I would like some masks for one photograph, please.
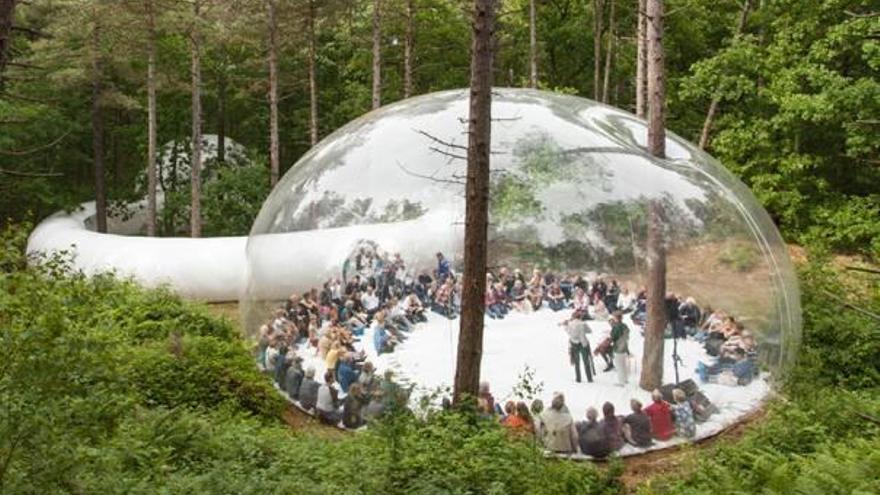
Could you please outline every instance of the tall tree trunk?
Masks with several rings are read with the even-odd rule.
[[[404,44],[404,98],[410,98],[413,94],[413,64],[415,37],[415,11],[414,0],[406,0],[406,30]]]
[[[717,92],[717,87],[716,92],[711,101],[704,121],[698,145],[700,149],[705,149],[709,142],[712,128],[721,99]],[[734,42],[738,41],[744,31],[751,5],[751,0],[744,0],[741,9],[733,39]]]
[[[602,0],[593,0],[593,25],[594,69],[594,81],[593,96],[594,100],[599,101],[601,96],[600,90],[601,74],[601,42],[603,25],[602,13],[603,7]]]
[[[156,52],[157,38],[155,20],[154,0],[150,0],[147,4],[148,11],[147,16],[148,29],[147,38],[147,83],[148,117],[147,182],[147,236],[155,236],[157,232],[157,113],[156,86]]]
[[[382,83],[381,72],[381,0],[373,0],[373,12],[372,59],[372,109],[378,109],[381,105],[381,87]]]
[[[602,96],[603,103],[609,103],[610,78],[612,65],[612,59],[614,55],[614,45],[616,33],[615,30],[615,0],[609,0],[610,4],[608,22],[609,30],[608,35],[604,73],[604,78]]]
[[[270,184],[273,188],[278,182],[280,172],[278,120],[278,99],[277,66],[278,39],[277,14],[275,0],[267,0],[268,34],[268,46],[269,93],[268,97],[269,103],[270,165]]]
[[[11,43],[12,29],[17,0],[0,0],[0,89],[3,89],[3,76],[8,61],[9,47]]]
[[[226,130],[227,84],[227,80],[225,72],[225,66],[221,66],[217,84],[218,85],[217,94],[217,163],[225,163],[226,157],[226,151],[225,147],[226,141]]]
[[[92,33],[92,90],[91,113],[95,189],[96,207],[96,231],[103,233],[107,232],[106,167],[104,153],[104,130],[103,115],[101,109],[101,99],[103,92],[102,75],[102,67],[100,51],[101,37],[100,26],[97,22],[97,14]]]
[[[537,88],[538,73],[537,75],[537,50],[536,21],[536,0],[529,0],[529,29],[530,35],[529,58],[529,88]]]
[[[310,145],[313,146],[317,144],[319,135],[318,118],[318,92],[316,70],[316,35],[315,31],[316,13],[316,9],[314,0],[309,0],[308,5],[307,21],[308,51],[308,66],[310,109],[309,133],[310,139]]]
[[[662,205],[659,199],[649,201],[648,238],[648,254],[647,317],[640,386],[646,390],[652,390],[661,384],[663,379],[664,333],[666,326],[665,301],[666,273],[666,256],[663,232],[663,216]],[[654,157],[665,158],[665,74],[663,44],[663,0],[647,0],[648,33],[648,80],[649,102],[648,150]]]
[[[649,99],[648,104],[649,119],[648,140],[648,149],[651,154],[657,157],[665,158],[665,66],[663,46],[663,32],[664,28],[663,7],[664,0],[647,0],[647,7],[648,27],[647,34],[648,56],[648,65],[647,69]]]
[[[655,389],[663,384],[664,335],[666,324],[665,299],[666,289],[666,256],[663,232],[663,208],[659,199],[649,200],[648,234],[647,243],[647,317],[641,375],[639,384],[642,389],[650,391]]]
[[[191,237],[201,237],[201,192],[202,144],[201,71],[201,36],[199,23],[200,19],[200,0],[194,0],[194,24],[191,42],[191,74],[192,124],[191,147],[191,210],[190,227]]]
[[[488,211],[490,164],[491,126],[491,93],[493,74],[495,16],[495,0],[474,0],[472,35],[469,125],[467,162],[464,265],[462,292],[462,306],[453,397],[457,405],[465,398],[478,396],[482,352],[484,317],[484,299],[486,279]]]
[[[647,31],[646,0],[638,0],[637,29],[637,56],[636,79],[635,89],[636,91],[636,115],[641,118],[646,118],[647,114]]]

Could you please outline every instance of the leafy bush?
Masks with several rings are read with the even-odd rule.
[[[219,169],[215,180],[206,184],[202,200],[204,220],[204,231],[206,235],[219,236],[247,235],[264,201],[270,192],[268,167],[263,162],[255,161],[249,165]]]
[[[784,494],[877,493],[880,488],[880,377],[880,341],[877,337],[877,321],[844,306],[844,301],[877,313],[879,301],[847,291],[838,274],[829,269],[829,261],[820,257],[801,269],[801,285],[803,292],[804,328],[802,345],[797,365],[787,379],[783,396],[770,405],[767,415],[740,439],[722,442],[711,449],[695,451],[687,477],[659,479],[644,487],[642,493],[713,494],[731,494],[752,493]]]
[[[0,277],[0,492],[5,493],[257,493],[499,493],[618,493],[619,463],[602,473],[593,466],[545,459],[532,442],[511,439],[502,427],[465,413],[434,413],[426,422],[402,414],[361,434],[346,436],[335,442],[296,434],[278,421],[283,401],[255,367],[250,353],[230,323],[207,314],[204,308],[185,302],[165,290],[147,290],[108,274],[89,278],[70,271],[63,259],[51,258],[39,267],[27,266],[21,256],[25,236],[13,228],[3,235],[0,263],[11,269]]]

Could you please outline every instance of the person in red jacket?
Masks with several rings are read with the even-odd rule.
[[[644,409],[644,413],[647,414],[651,421],[653,435],[655,439],[663,441],[670,439],[676,431],[671,416],[671,407],[667,402],[663,400],[661,392],[656,389],[652,392],[653,403]]]

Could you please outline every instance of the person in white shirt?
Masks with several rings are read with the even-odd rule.
[[[316,410],[316,414],[319,419],[326,424],[333,425],[338,424],[341,418],[338,408],[338,390],[333,375],[333,371],[327,370],[324,376],[324,384],[319,387],[317,395]]]
[[[375,290],[371,285],[366,292],[362,294],[361,299],[361,303],[364,309],[370,318],[379,308],[379,299],[376,294]]]
[[[567,333],[569,341],[569,355],[571,363],[575,369],[576,382],[581,383],[581,375],[580,366],[582,361],[587,380],[592,383],[595,370],[592,358],[590,344],[586,334],[591,332],[588,324],[582,320],[574,319],[570,319],[560,323]]]

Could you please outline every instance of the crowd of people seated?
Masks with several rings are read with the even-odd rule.
[[[346,262],[343,280],[329,279],[322,287],[291,295],[283,306],[274,310],[270,319],[259,328],[258,362],[291,399],[326,423],[356,428],[385,411],[389,404],[403,399],[408,392],[396,383],[391,372],[379,378],[367,356],[392,352],[432,312],[447,318],[455,318],[460,310],[461,284],[442,253],[436,253],[437,265],[433,271],[425,270],[412,277],[400,255],[386,256],[368,245]],[[646,311],[645,289],[632,293],[615,280],[608,282],[602,277],[589,281],[581,274],[560,275],[535,269],[528,279],[520,269],[501,268],[487,275],[486,314],[487,318],[503,318],[512,312],[566,311],[574,321],[605,319],[620,322],[620,314],[629,313],[637,324],[643,322]],[[712,312],[706,319],[692,298],[680,302],[673,293],[666,298],[670,332],[682,338],[691,337],[703,342],[710,356],[717,356],[716,362],[701,364],[697,371],[703,380],[726,383],[724,376],[732,374],[738,384],[747,384],[755,372],[754,359],[755,346],[751,334],[730,316],[720,311]],[[321,377],[313,367],[303,369],[304,355],[323,360],[325,373]],[[527,423],[524,418],[530,408],[511,404],[511,421]],[[606,371],[615,368],[611,357],[629,350],[618,351],[616,344],[600,354],[606,359]]]
[[[495,402],[487,382],[481,383],[477,405],[482,417],[496,419],[514,434],[533,437],[549,452],[566,455],[581,454],[600,459],[605,458],[620,450],[627,444],[639,448],[648,448],[658,441],[664,442],[676,437],[692,440],[696,435],[696,424],[707,419],[711,413],[699,399],[699,394],[695,392],[691,398],[680,388],[671,389],[671,397],[665,398],[659,389],[652,392],[652,403],[645,407],[636,399],[630,400],[630,412],[625,415],[618,415],[613,404],[606,402],[602,405],[602,418],[594,407],[587,407],[584,420],[577,421],[566,406],[564,393],[558,392],[554,394],[549,408],[545,409],[542,401],[536,398],[529,407],[524,401],[507,401],[503,408]]]

